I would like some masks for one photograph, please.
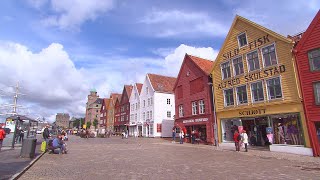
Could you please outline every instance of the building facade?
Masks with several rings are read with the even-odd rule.
[[[94,90],[91,90],[89,96],[88,94],[88,99],[86,105],[86,110],[85,123],[90,122],[92,123],[94,119],[99,117],[100,119],[100,108],[102,107],[98,105],[100,104],[95,104],[95,103],[99,98],[99,94],[98,96],[96,90],[92,89]]]
[[[307,30],[303,33],[302,37],[294,49],[294,53],[298,69],[298,71],[301,87],[302,92],[303,102],[308,129],[310,137],[311,145],[313,149],[313,156],[320,156],[320,92],[320,11],[319,11],[309,26]]]
[[[139,83],[135,83],[132,90],[130,98],[130,111],[129,130],[129,134],[130,136],[134,136],[135,132],[138,136],[142,136],[142,123],[140,120],[140,95],[142,87],[143,84]]]
[[[124,85],[123,91],[122,92],[121,99],[118,99],[120,100],[116,102],[116,110],[117,110],[115,118],[115,125],[118,132],[122,132],[124,131],[128,132],[129,130],[128,126],[129,127],[130,109],[130,104],[129,100],[133,86],[131,85]]]
[[[100,112],[99,130],[99,133],[104,134],[106,129],[107,129],[108,125],[108,118],[107,120],[108,114],[108,108],[110,100],[109,98],[103,98],[101,107]]]
[[[56,126],[58,126],[62,128],[69,128],[69,125],[70,117],[68,113],[57,113],[56,117],[56,121],[55,122]]]
[[[121,94],[113,93],[110,94],[110,98],[109,105],[107,107],[107,120],[106,124],[107,130],[115,131],[114,130],[115,113],[115,105],[116,101],[120,96],[121,98]]]
[[[176,78],[172,77],[165,76],[153,74],[147,74],[144,82],[142,88],[140,98],[140,116],[142,124],[141,126],[142,130],[142,135],[145,137],[170,137],[173,126],[174,120],[175,106],[173,89]]]
[[[212,82],[210,75],[213,65],[213,61],[208,60],[186,54],[183,61],[174,87],[175,101],[175,125],[179,130],[183,130],[186,135],[186,141],[191,142],[191,136],[192,130],[197,138],[201,140],[199,141],[202,143],[214,144],[213,128],[214,120],[213,115],[212,92],[210,82]]]
[[[212,72],[216,112],[218,125],[219,138],[219,142],[224,145],[233,141],[233,133],[237,130],[239,131],[246,130],[250,140],[250,144],[258,146],[269,146],[271,151],[276,151],[289,152],[308,155],[312,154],[309,138],[307,131],[305,117],[303,107],[301,103],[301,97],[299,85],[296,75],[296,69],[292,54],[293,42],[289,39],[242,17],[236,16],[222,47],[216,59]]]

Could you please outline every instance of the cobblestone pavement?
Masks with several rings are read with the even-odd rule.
[[[84,139],[75,136],[71,136],[68,142],[69,154],[46,154],[31,167],[20,179],[82,179],[179,179],[285,179],[320,179],[320,160],[317,158],[262,151],[238,152],[227,150],[215,149],[215,147],[206,145],[178,144],[174,144],[169,141],[161,139],[136,138],[122,139],[119,137],[106,138]]]

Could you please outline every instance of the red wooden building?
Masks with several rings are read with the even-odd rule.
[[[117,100],[115,108],[116,108],[115,119],[115,123],[114,125],[117,132],[121,132],[127,130],[128,130],[130,114],[130,103],[129,101],[130,97],[133,87],[132,85],[124,85],[121,98]]]
[[[108,112],[107,111],[109,105],[110,99],[108,98],[103,98],[102,105],[100,111],[100,119],[99,126],[102,128],[104,128],[108,126],[107,123]]]
[[[212,89],[212,78],[210,77],[211,69],[213,65],[213,62],[208,60],[186,54],[182,64],[174,87],[175,101],[175,127],[177,127],[181,130],[183,130],[186,135],[186,139],[189,143],[190,141],[191,134],[193,130],[198,138],[201,142],[210,144],[214,143],[213,128],[214,121],[213,116]]]
[[[120,126],[121,122],[120,124],[121,120],[120,122],[121,108],[120,103],[121,99],[121,95],[117,97],[116,98],[114,108],[114,131],[115,133],[119,133],[121,132],[120,130]]]
[[[297,65],[301,88],[302,92],[303,102],[307,123],[309,134],[311,140],[311,144],[313,149],[314,156],[320,156],[320,10],[311,23],[308,28],[303,34],[300,40],[296,45],[294,49],[294,53]]]

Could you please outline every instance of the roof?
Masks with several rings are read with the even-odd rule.
[[[208,75],[210,75],[212,67],[214,63],[213,61],[205,59],[191,55],[186,54],[186,57],[189,57],[200,69]]]
[[[122,94],[116,93],[111,93],[110,98],[110,99],[115,100],[113,102],[115,105],[115,101],[117,100],[117,98],[121,97]]]
[[[110,99],[111,98],[103,98],[103,102],[106,108],[107,109],[109,105]],[[102,109],[102,106],[101,107]]]
[[[8,119],[17,120],[18,118],[19,116],[20,118],[20,120],[28,120],[36,122],[38,120],[35,120],[31,118],[21,115],[15,115],[5,118]]]
[[[241,21],[246,23],[268,34],[269,34],[274,37],[285,42],[289,43],[293,43],[293,41],[291,39],[277,33],[260,25],[253,22],[245,18],[238,15],[236,15],[230,28],[228,33],[220,50],[216,58],[216,60],[220,58],[224,52],[222,51],[224,50],[226,45],[227,45],[227,40],[231,38],[230,37],[234,28],[234,27],[238,21]],[[214,63],[213,68],[212,66],[211,73],[215,67],[219,63]]]
[[[143,84],[141,83],[136,83],[136,85],[139,95],[141,92]]]
[[[124,87],[127,93],[128,98],[130,99],[131,94],[133,87],[132,85],[124,85]]]
[[[308,38],[312,33],[314,29],[317,25],[318,24],[320,24],[320,10],[319,10],[314,18],[310,24],[307,29],[303,34],[295,49],[298,51],[302,48],[304,44],[307,40]]]
[[[173,77],[166,76],[153,74],[148,73],[147,75],[149,78],[151,84],[153,88],[156,92],[160,92],[173,93],[173,89],[177,78]]]
[[[101,98],[97,98],[97,100],[93,103],[91,104],[97,103],[98,104],[102,104],[103,99]]]

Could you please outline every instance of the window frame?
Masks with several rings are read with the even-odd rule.
[[[319,54],[320,54],[320,48],[314,48],[316,49],[309,50],[307,53],[309,63],[310,71],[312,72],[316,71],[314,72],[320,71],[320,67],[319,69],[314,69],[314,64],[312,60],[311,58],[310,60],[310,56],[311,52],[315,51],[319,51]],[[320,55],[319,55],[319,59],[320,59]]]
[[[246,58],[247,66],[247,71],[248,73],[251,72],[257,71],[261,69],[260,64],[260,62],[259,53],[257,49],[254,50],[249,52],[245,54]],[[254,53],[255,51],[257,54],[259,66],[258,69],[250,70],[250,65],[248,57],[248,54]]]
[[[228,79],[232,77],[232,68],[231,70],[232,67],[230,65],[232,62],[231,63],[229,58],[228,60],[226,60],[220,63],[221,76],[222,80],[224,80]],[[230,73],[230,77],[224,77],[224,75],[222,65],[226,63],[230,63],[229,64],[230,71],[229,69]]]
[[[248,39],[246,31],[242,32],[239,34],[237,36],[238,45],[239,49],[244,47],[248,46]],[[246,42],[246,44],[241,46],[241,44],[239,40],[239,36],[243,35],[244,34],[245,34]]]
[[[199,100],[198,104],[199,106],[199,114],[205,114],[205,104],[203,99]]]
[[[236,96],[236,99],[237,105],[247,105],[249,103],[248,96],[247,85],[245,84],[243,84],[235,87],[236,93],[235,92]],[[246,103],[240,103],[238,93],[238,88],[242,87],[245,86],[247,101]]]
[[[243,75],[245,70],[244,69],[243,57],[241,55],[236,57],[232,59],[231,58],[232,68],[233,66],[232,70],[233,68],[233,73],[234,77]],[[239,59],[237,58],[241,58],[242,66],[242,73],[238,74],[236,74],[235,63],[234,65],[234,60]]]
[[[317,94],[316,87],[318,83],[319,87],[320,90],[320,81],[315,81],[317,82],[313,82],[313,89],[314,93],[315,105],[320,106],[320,91],[319,89],[319,94]],[[319,102],[318,100],[319,98]]]
[[[171,103],[171,99],[169,98],[167,98],[167,105],[170,105]]]
[[[192,115],[197,115],[197,111],[198,107],[197,101],[193,101],[191,102],[192,106],[191,105],[192,109]]]
[[[167,118],[172,118],[172,117],[171,114],[172,116],[171,111],[167,111]],[[170,115],[170,116],[169,117],[169,115]]]
[[[265,100],[265,88],[264,84],[265,84],[263,80],[258,80],[253,82],[252,83],[251,81],[250,86],[251,100],[252,104],[257,103],[264,102]],[[263,95],[263,100],[257,101],[254,100],[254,98],[252,88],[252,84],[258,83],[261,82],[262,93]]]
[[[282,80],[281,76],[274,76],[276,77],[272,77],[265,79],[265,84],[267,99],[268,101],[272,101],[282,99],[284,99],[283,90],[282,84]],[[268,90],[268,85],[267,81],[273,79],[277,79],[275,78],[279,78],[279,80],[281,91],[281,97],[279,98],[270,99],[269,91]]]
[[[224,107],[231,107],[235,106],[235,104],[234,99],[235,101],[234,94],[234,88],[225,88],[227,89],[223,89],[223,94],[224,98],[223,96],[224,100]],[[232,92],[233,98],[233,104],[231,105],[227,105],[226,100],[226,96],[225,92],[228,90],[229,90],[232,89],[233,94]]]
[[[179,107],[179,117],[184,117],[183,107],[182,103],[181,105],[179,105],[178,109]]]
[[[277,52],[276,43],[271,43],[273,44],[269,44],[265,46],[261,47],[261,51],[260,51],[263,65],[263,69],[264,68],[275,66],[279,64],[278,57],[277,56]],[[268,47],[273,45],[275,50],[274,50],[277,63],[272,65],[268,66],[265,65],[265,60],[263,54],[263,49]]]

